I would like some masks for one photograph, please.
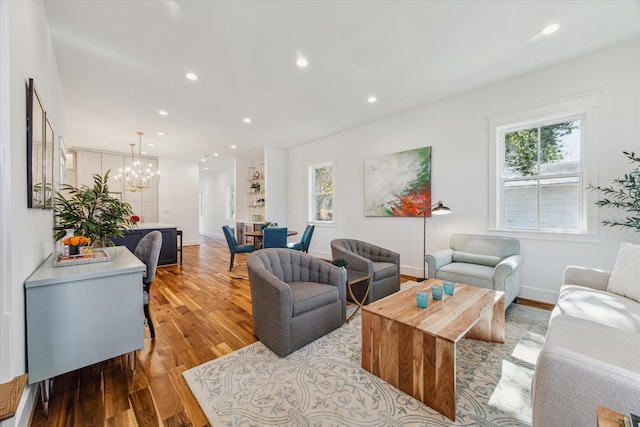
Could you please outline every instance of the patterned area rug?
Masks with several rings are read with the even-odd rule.
[[[227,276],[231,278],[238,279],[243,279],[247,280],[249,279],[247,267],[246,262],[242,261],[236,261],[231,271],[226,271]]]
[[[550,312],[543,310],[512,304],[506,312],[506,343],[499,344],[463,339],[457,345],[457,407],[456,422],[451,421],[427,406],[360,368],[361,342],[361,324],[359,314],[349,323],[284,358],[278,356],[259,342],[184,372],[184,377],[211,424],[217,426],[439,426],[529,426],[531,422],[530,389],[535,360],[543,342]]]

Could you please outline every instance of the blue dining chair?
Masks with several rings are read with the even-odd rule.
[[[286,227],[276,228],[268,227],[263,230],[263,241],[262,248],[287,248],[287,233],[288,229]]]
[[[250,244],[245,244],[239,245],[237,242],[232,229],[227,225],[222,226],[223,232],[227,241],[231,255],[229,271],[231,271],[233,267],[235,254],[238,253],[249,253],[255,250],[254,246]]]
[[[315,227],[314,225],[307,225],[303,234],[301,238],[300,242],[296,242],[288,243],[287,246],[290,249],[302,251],[308,254],[308,248],[309,250],[310,243]]]

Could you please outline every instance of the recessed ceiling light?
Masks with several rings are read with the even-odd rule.
[[[308,66],[308,61],[306,58],[300,57],[296,60],[296,65],[301,68],[304,68]]]
[[[205,167],[204,169],[205,171],[208,170],[208,167]]]
[[[230,148],[234,149],[238,146],[235,145],[230,145]]]
[[[219,153],[213,153],[213,156],[218,157],[219,155]]]
[[[184,76],[188,79],[194,81],[198,80],[198,76],[196,74],[192,73],[188,73]]]
[[[141,151],[141,154],[147,154],[147,152],[145,151]]]
[[[160,110],[159,112],[158,110],[158,114],[165,116],[169,115],[168,114],[168,112],[164,110]]]
[[[165,136],[165,133],[163,132],[158,132],[157,134],[160,136]]]
[[[248,124],[252,122],[252,119],[248,117],[245,117],[243,120],[243,122]]]
[[[370,103],[375,103],[377,100],[376,96],[369,96],[367,100]]]
[[[206,160],[207,159],[203,158],[202,157],[201,162],[206,162]]]
[[[560,24],[558,23],[554,23],[547,25],[541,32],[541,34],[545,35],[549,35],[554,33],[560,28]]]
[[[154,147],[156,145],[152,143],[150,143],[146,144],[150,147]]]

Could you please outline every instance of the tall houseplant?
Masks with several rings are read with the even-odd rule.
[[[604,194],[604,198],[595,203],[599,206],[608,206],[622,209],[629,215],[622,219],[606,219],[601,222],[607,226],[619,226],[623,228],[632,228],[640,232],[640,157],[635,156],[635,152],[622,152],[631,162],[636,164],[633,170],[622,178],[616,178],[609,187],[604,187],[589,185],[588,189],[600,192]]]
[[[109,237],[124,236],[123,232],[131,227],[134,223],[130,219],[133,213],[130,205],[111,196],[107,182],[110,170],[103,176],[93,174],[94,182],[93,187],[82,186],[78,188],[70,185],[63,185],[61,190],[68,193],[67,197],[60,192],[56,192],[55,201],[55,224],[53,229],[55,239],[58,240],[64,237],[67,229],[75,229],[75,234],[91,238],[91,244],[100,246],[113,245]]]

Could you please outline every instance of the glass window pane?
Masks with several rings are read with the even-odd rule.
[[[511,132],[505,134],[504,149],[504,154],[503,177],[506,178],[526,176],[531,176],[537,174],[538,150],[538,127],[530,129],[527,129]]]
[[[504,208],[504,226],[507,228],[520,229],[537,229],[537,180],[522,180],[516,181],[506,182],[504,186],[503,204]]]
[[[319,221],[333,221],[333,169],[332,165],[324,165],[319,167],[312,167],[312,206],[313,204],[312,220]]]
[[[540,228],[546,230],[552,230],[575,231],[579,229],[579,221],[580,187],[580,181],[578,177],[566,177],[568,178],[548,179],[544,179],[540,180]]]
[[[541,127],[540,130],[541,139],[540,160],[540,175],[574,173],[580,171],[581,125],[580,119]]]

